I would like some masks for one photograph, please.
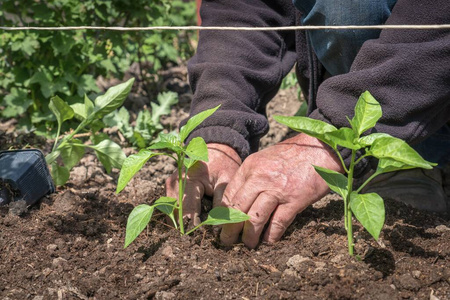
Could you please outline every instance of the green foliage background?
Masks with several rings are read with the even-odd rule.
[[[48,128],[53,126],[55,119],[48,107],[50,97],[58,95],[70,104],[83,102],[84,94],[95,96],[99,91],[94,80],[99,76],[121,78],[133,62],[146,62],[146,73],[154,74],[170,62],[176,63],[184,60],[192,54],[193,49],[189,41],[196,33],[169,31],[127,32],[82,30],[83,31],[0,31],[0,104],[3,108],[0,112],[0,117],[5,118],[20,117],[20,125],[29,129],[37,127],[36,133],[46,134]],[[1,0],[0,5],[0,25],[5,26],[124,26],[190,25],[195,23],[195,2],[178,0],[117,0],[113,1],[93,0],[80,1],[76,0]],[[147,80],[155,81],[158,76],[146,76]]]

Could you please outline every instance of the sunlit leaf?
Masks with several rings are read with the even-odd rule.
[[[148,147],[148,149],[157,150],[164,149],[168,149],[172,151],[177,153],[181,153],[184,149],[180,146],[182,145],[180,138],[178,134],[174,132],[169,132],[171,133],[160,133],[157,141]]]
[[[336,192],[344,198],[346,198],[348,194],[348,186],[347,188],[348,182],[347,177],[342,174],[335,171],[324,168],[318,166],[314,166],[314,167],[316,171],[324,180],[332,191]]]
[[[344,127],[337,130],[325,133],[324,135],[326,139],[333,143],[332,148],[336,148],[337,145],[342,146],[346,148],[356,150],[360,149],[360,148],[359,144],[355,143],[354,144],[355,138],[355,134],[353,130],[349,128],[345,127]]]
[[[350,206],[353,213],[358,220],[369,233],[377,240],[384,224],[385,218],[385,213],[384,202],[382,198],[376,193],[363,194],[358,194],[354,192],[350,194]]]
[[[69,179],[70,175],[69,169],[68,168],[64,166],[59,166],[55,161],[52,165],[51,163],[51,174],[54,182],[56,186],[61,186],[65,184]]]
[[[328,137],[325,134],[330,132],[337,131],[336,127],[332,125],[319,120],[312,119],[307,117],[300,117],[292,116],[294,117],[284,116],[274,116],[273,118],[279,123],[283,124],[296,131],[304,133],[310,136],[314,137],[335,148],[335,143]]]
[[[81,121],[86,119],[87,116],[85,112],[85,105],[82,103],[75,103],[70,105],[74,112],[74,117]]]
[[[84,97],[84,101],[85,115],[87,116],[91,115],[94,111],[94,104],[85,93]]]
[[[55,150],[57,151],[53,151],[46,156],[45,159],[47,164],[49,165],[53,164],[53,162],[57,159],[61,152],[59,151],[61,150]]]
[[[145,109],[140,111],[136,120],[136,125],[134,129],[135,132],[139,133],[141,137],[145,140],[149,142],[153,139],[153,134],[155,133],[156,129],[156,128],[151,119],[151,115],[149,111]]]
[[[55,96],[50,99],[49,107],[50,109],[56,117],[58,124],[58,131],[59,133],[62,123],[65,121],[73,118],[74,114],[74,110],[65,102],[60,97],[56,96]]]
[[[250,219],[248,215],[236,209],[225,207],[215,207],[210,211],[206,220],[201,224],[206,225],[217,225],[233,223],[238,223],[243,222]]]
[[[353,118],[351,123],[354,128],[359,136],[360,135],[367,130],[375,126],[375,125],[382,115],[381,107],[377,100],[366,90],[359,98],[356,105],[354,118]]]
[[[189,169],[198,162],[198,160],[192,159],[188,157],[185,157],[184,161],[184,165],[186,169]]]
[[[130,214],[127,221],[125,243],[124,248],[128,247],[145,228],[150,221],[155,207],[144,204],[142,204],[135,207]]]
[[[154,204],[155,207],[162,212],[167,215],[169,215],[173,214],[174,209],[177,202],[177,199],[169,197],[161,197],[155,201]]]
[[[139,153],[131,155],[124,160],[120,173],[117,186],[116,193],[118,193],[123,190],[128,183],[133,177],[151,157],[161,154],[157,153],[144,149],[142,149]]]
[[[364,147],[371,146],[375,140],[384,137],[390,137],[390,135],[385,133],[372,133],[372,134],[365,136],[362,137],[358,139],[358,144],[362,147]]]
[[[184,142],[185,140],[193,130],[207,118],[213,114],[220,106],[220,105],[214,108],[203,111],[197,114],[190,118],[186,124],[182,127],[181,127],[179,135],[180,137],[181,142]]]
[[[69,170],[79,163],[79,162],[84,155],[85,151],[83,143],[79,140],[73,139],[70,143],[66,144],[66,146],[62,148],[60,148],[61,154],[64,164]]]
[[[109,88],[107,92],[103,95],[99,96],[95,99],[95,105],[92,113],[95,114],[95,118],[101,118],[110,113],[116,109],[121,106],[131,90],[132,86],[134,82],[134,78],[130,78],[127,82]]]
[[[386,158],[404,163],[406,165],[427,169],[432,169],[436,164],[429,162],[425,160],[411,147],[404,141],[400,139],[393,137],[382,137],[375,140],[370,148],[369,153],[375,157],[379,159]]]
[[[166,92],[158,94],[157,99],[158,104],[153,102],[151,103],[152,111],[151,117],[153,125],[154,124],[159,124],[160,117],[163,115],[167,115],[170,114],[171,110],[170,111],[171,107],[172,106],[178,103],[178,94],[174,92]]]
[[[412,166],[396,160],[388,158],[381,158],[378,163],[377,172],[381,174],[382,173],[392,172],[396,171],[409,169],[416,168],[415,166]]]
[[[204,140],[200,137],[195,137],[197,138],[192,139],[186,148],[185,152],[191,160],[192,159],[193,159],[197,161],[201,161],[208,162],[208,151],[207,146]]]
[[[94,149],[97,156],[101,162],[107,172],[110,173],[112,168],[116,168],[120,169],[126,157],[122,149],[119,145],[112,141],[108,139],[102,141],[98,144],[89,147]]]
[[[111,113],[107,115],[102,119],[106,126],[111,127],[117,127],[120,131],[126,138],[130,140],[133,136],[133,129],[131,125],[130,124],[130,115],[128,111],[125,107],[122,107],[118,110],[116,110]]]

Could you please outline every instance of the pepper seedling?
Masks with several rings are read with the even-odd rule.
[[[301,132],[316,138],[328,145],[335,151],[341,162],[347,176],[332,170],[314,166],[315,170],[325,181],[331,190],[341,195],[344,201],[344,222],[347,233],[349,254],[353,255],[354,245],[353,241],[352,220],[353,215],[377,241],[384,223],[385,217],[384,201],[377,193],[360,194],[361,190],[375,177],[384,173],[414,168],[432,169],[436,164],[426,161],[412,148],[404,141],[384,133],[374,133],[363,136],[361,135],[374,127],[383,114],[380,104],[367,90],[359,98],[356,104],[354,116],[351,120],[347,117],[351,127],[343,127],[338,129],[332,125],[324,122],[306,117],[297,117],[275,116],[276,121],[287,126],[296,131]],[[354,173],[354,168],[363,159],[370,156],[378,158],[378,165],[375,171],[357,190],[353,191]],[[338,150],[338,146],[350,149],[351,153],[350,165],[347,167],[341,154]]]
[[[185,141],[191,132],[207,118],[213,114],[220,106],[201,112],[189,119],[187,123],[181,128],[179,133],[159,133],[159,140],[152,145],[145,149],[140,150],[137,154],[130,155],[124,162],[119,177],[116,193],[122,191],[135,174],[138,172],[149,159],[155,156],[164,155],[171,157],[176,161],[178,173],[178,199],[167,197],[162,197],[156,200],[152,205],[142,204],[135,207],[130,214],[127,221],[124,249],[129,246],[145,228],[150,221],[155,208],[168,216],[172,221],[175,228],[179,230],[182,235],[187,235],[204,225],[218,225],[243,222],[249,219],[248,215],[236,209],[224,207],[215,207],[209,213],[207,219],[187,232],[185,230],[183,222],[183,200],[187,178],[186,174],[190,168],[200,161],[208,162],[208,150],[205,141],[200,137],[193,138],[186,146]],[[154,150],[162,150],[164,149],[169,152],[154,152]],[[175,214],[176,210],[178,213],[178,223]]]
[[[134,77],[126,82],[112,87],[104,94],[96,98],[93,103],[85,94],[84,103],[77,103],[69,106],[64,100],[57,96],[51,98],[49,106],[50,109],[56,117],[58,125],[55,141],[52,151],[45,157],[47,164],[51,166],[51,173],[56,185],[63,185],[68,181],[70,174],[70,170],[81,160],[85,153],[85,148],[90,148],[94,150],[97,157],[104,167],[107,173],[110,173],[113,167],[120,168],[126,157],[121,147],[106,136],[97,132],[105,126],[100,120],[106,115],[110,113],[122,105],[131,90],[134,81]],[[81,120],[77,127],[61,139],[59,139],[63,122],[74,118]],[[82,133],[89,130],[93,144],[86,144],[76,137],[78,133]],[[57,158],[61,156],[63,165],[62,166],[57,163]]]

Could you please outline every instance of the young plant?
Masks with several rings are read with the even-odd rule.
[[[108,174],[111,172],[112,167],[121,168],[122,164],[126,157],[120,146],[115,143],[105,135],[97,132],[105,126],[100,120],[105,116],[121,106],[128,95],[134,82],[134,77],[126,82],[110,88],[105,94],[97,97],[93,103],[86,95],[84,99],[84,104],[80,103],[69,105],[58,96],[52,97],[50,101],[49,107],[56,117],[58,125],[57,133],[54,145],[51,153],[46,156],[46,161],[51,167],[51,173],[56,185],[64,185],[69,178],[70,171],[81,159],[85,153],[85,148],[90,148],[94,150],[98,158],[105,168]],[[81,121],[75,130],[61,139],[59,139],[63,122],[75,118]],[[93,144],[86,144],[75,137],[80,133],[85,133],[88,128],[91,132],[87,135],[91,137]],[[60,155],[62,159],[62,165],[57,164],[57,159]]]
[[[157,95],[157,103],[151,102],[151,112],[146,109],[140,111],[137,117],[135,126],[134,127],[130,125],[130,115],[127,109],[123,107],[109,114],[103,118],[103,121],[107,126],[112,127],[116,126],[126,139],[139,148],[145,148],[153,140],[157,133],[163,129],[162,125],[160,123],[161,116],[170,114],[171,108],[174,105],[178,103],[178,95],[174,92],[164,92]]]
[[[172,221],[175,228],[179,230],[182,235],[187,235],[204,225],[218,225],[243,222],[249,219],[248,215],[236,209],[224,207],[215,207],[209,213],[207,219],[187,232],[185,232],[183,220],[183,199],[186,183],[188,170],[199,161],[208,162],[208,150],[205,141],[200,137],[193,138],[186,146],[184,143],[190,132],[217,110],[219,106],[215,108],[203,111],[189,119],[185,126],[181,128],[179,133],[160,133],[159,140],[149,147],[140,151],[139,153],[129,156],[123,163],[118,182],[116,193],[122,191],[135,174],[139,171],[148,160],[153,157],[159,155],[165,155],[174,159],[177,163],[178,177],[178,199],[167,197],[162,197],[156,200],[152,205],[142,204],[135,207],[128,217],[124,248],[131,244],[147,225],[151,218],[155,208],[168,216]],[[152,150],[161,150],[166,148],[167,152],[155,152]],[[178,219],[175,215],[177,211]]]
[[[382,114],[381,106],[367,90],[359,98],[356,104],[354,117],[350,120],[347,116],[351,128],[343,127],[338,129],[331,124],[305,117],[296,117],[274,116],[276,121],[287,126],[296,131],[302,132],[318,139],[328,145],[335,151],[341,162],[347,176],[331,170],[315,166],[315,170],[325,181],[331,190],[341,195],[344,201],[344,221],[347,232],[349,254],[353,256],[353,247],[352,216],[354,215],[366,230],[377,240],[383,226],[385,218],[384,200],[376,193],[360,194],[361,190],[375,177],[384,173],[407,169],[416,168],[432,169],[436,164],[426,161],[404,141],[384,133],[374,133],[364,136],[360,136],[375,126]],[[370,156],[378,158],[378,166],[376,170],[357,190],[353,191],[354,168],[361,160]],[[348,169],[338,149],[338,146],[351,149],[351,159]]]

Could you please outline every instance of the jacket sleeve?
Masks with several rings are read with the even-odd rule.
[[[283,77],[292,69],[296,59],[294,33],[290,31],[200,31],[197,53],[188,63],[189,79],[194,94],[191,109],[191,116],[201,111],[221,104],[221,108],[191,133],[189,139],[198,136],[204,137],[205,141],[226,144],[234,148],[243,159],[258,148],[259,138],[268,131],[268,123],[265,113],[265,105],[276,93]],[[248,0],[244,1],[228,0],[203,0],[200,12],[203,26],[251,26],[256,27],[290,26],[295,24],[295,10],[290,0],[276,1]]]
[[[411,144],[418,143],[436,131],[450,120],[450,30],[446,29],[426,30],[397,30],[387,29],[382,31],[379,38],[365,42],[355,59],[349,73],[327,79],[320,87],[317,95],[316,104],[317,108],[310,114],[311,117],[332,123],[338,127],[347,126],[346,116],[351,118],[356,100],[361,93],[367,90],[380,102],[384,114],[374,130],[381,132],[385,132],[405,140]],[[450,24],[450,1],[446,0],[431,1],[411,0],[398,0],[386,24]]]

